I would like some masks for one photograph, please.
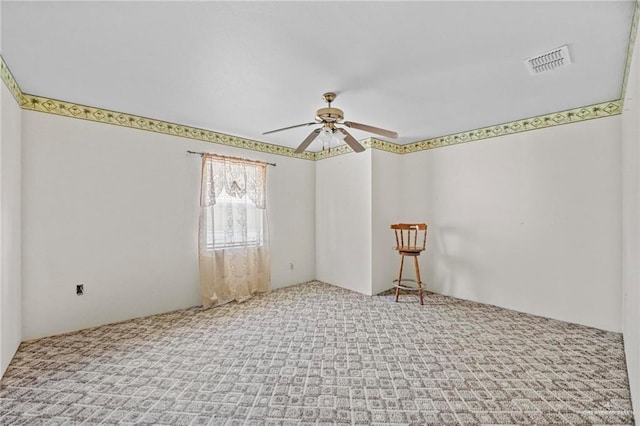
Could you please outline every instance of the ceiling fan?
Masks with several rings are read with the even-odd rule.
[[[287,127],[269,131],[262,133],[265,135],[295,128],[317,124],[323,124],[320,128],[313,130],[294,152],[301,153],[319,136],[325,142],[329,142],[333,140],[343,140],[356,152],[361,152],[366,149],[349,133],[343,128],[336,126],[341,125],[351,128],[365,131],[394,139],[398,136],[396,132],[391,131],[367,125],[350,121],[342,121],[344,117],[343,111],[337,108],[331,107],[331,103],[336,99],[336,93],[328,92],[323,94],[324,101],[328,103],[328,107],[317,110],[316,115],[315,122],[311,122]]]

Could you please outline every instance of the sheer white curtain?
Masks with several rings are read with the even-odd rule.
[[[266,208],[266,164],[219,156],[205,155],[202,162],[201,203],[199,238],[199,263],[202,300],[205,307],[226,303],[233,300],[244,301],[257,292],[267,292],[270,288],[270,260],[269,256]]]

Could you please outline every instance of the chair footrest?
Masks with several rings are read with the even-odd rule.
[[[422,289],[416,286],[411,286],[403,285],[404,281],[409,282],[416,283],[417,285],[417,281],[413,279],[404,279],[399,284],[397,279],[393,281],[395,289],[396,288],[398,288],[403,290],[418,291],[422,290]]]

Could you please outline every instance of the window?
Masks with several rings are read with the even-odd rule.
[[[212,249],[217,249],[247,245],[259,246],[264,243],[264,235],[263,210],[257,208],[256,204],[249,200],[246,194],[241,199],[229,195],[224,189],[216,199],[216,203],[212,208],[207,210],[207,222],[214,224],[207,229],[207,248]]]
[[[206,248],[212,250],[246,246],[261,246],[265,244],[266,228],[265,190],[266,168],[264,164],[250,162],[221,157],[207,157],[204,164],[205,170],[203,177],[203,194],[205,211],[203,213]]]

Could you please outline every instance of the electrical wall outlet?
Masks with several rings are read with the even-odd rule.
[[[76,294],[79,296],[84,294],[84,286],[83,284],[79,284],[77,285],[76,286]]]

